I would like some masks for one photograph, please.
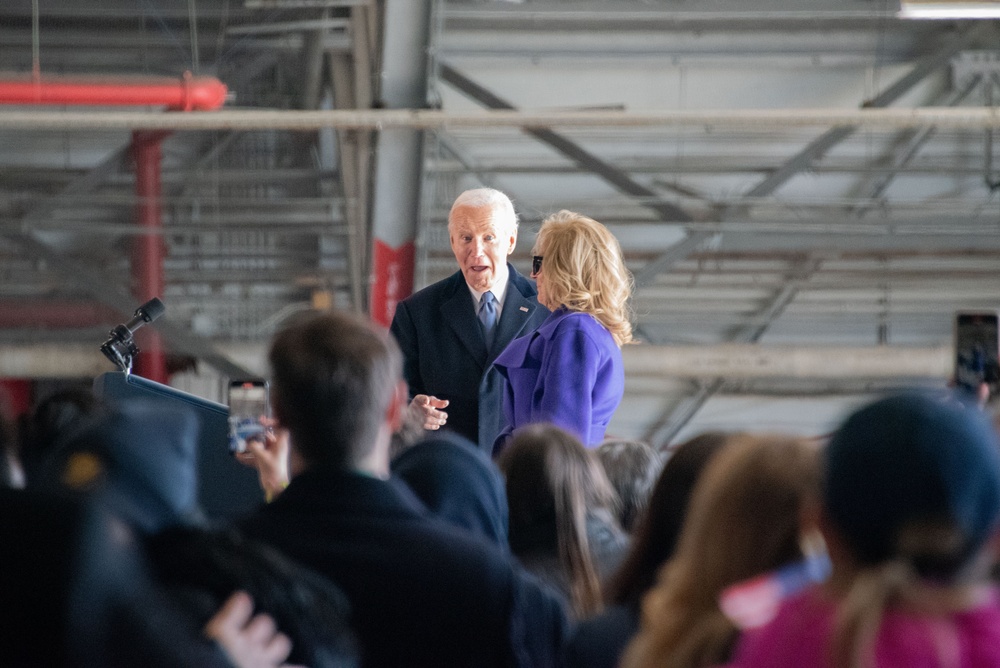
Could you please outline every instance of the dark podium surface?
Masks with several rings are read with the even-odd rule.
[[[263,493],[258,482],[256,472],[236,461],[228,452],[227,439],[229,409],[226,405],[211,401],[141,377],[120,372],[108,372],[95,378],[93,388],[96,395],[109,403],[131,399],[139,399],[187,406],[196,414],[199,424],[198,453],[198,495],[201,508],[207,517],[216,521],[236,518],[250,511],[263,502]]]

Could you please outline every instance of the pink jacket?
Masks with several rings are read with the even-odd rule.
[[[885,614],[876,639],[874,668],[1000,668],[1000,605],[996,591],[992,589],[988,600],[978,607],[945,617],[925,617],[891,610]],[[828,657],[828,647],[833,625],[836,604],[820,595],[817,589],[810,589],[787,600],[770,623],[760,628],[745,633],[738,644],[730,668],[833,668]]]

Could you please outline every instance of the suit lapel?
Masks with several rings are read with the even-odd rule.
[[[482,332],[472,302],[472,297],[464,283],[464,279],[459,274],[461,282],[447,299],[442,303],[440,311],[445,323],[453,330],[458,338],[471,355],[484,368],[487,352]]]
[[[510,279],[500,319],[497,326],[497,332],[494,338],[493,348],[490,352],[490,362],[515,338],[521,334],[525,326],[538,306],[524,297],[513,280]]]

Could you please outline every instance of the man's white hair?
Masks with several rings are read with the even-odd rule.
[[[512,202],[508,196],[496,189],[484,187],[464,191],[455,200],[451,209],[452,213],[457,207],[466,207],[475,208],[488,207],[493,210],[497,223],[506,225],[509,230],[516,231],[518,227],[518,219]],[[451,219],[451,213],[449,213],[449,224]]]

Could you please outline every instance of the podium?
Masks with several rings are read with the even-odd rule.
[[[93,388],[95,395],[104,401],[112,404],[133,399],[185,406],[197,416],[199,427],[197,465],[199,505],[207,517],[214,521],[234,519],[249,512],[265,501],[255,471],[239,463],[228,451],[227,440],[229,408],[225,405],[196,396],[148,379],[122,372],[107,372],[95,378]]]

